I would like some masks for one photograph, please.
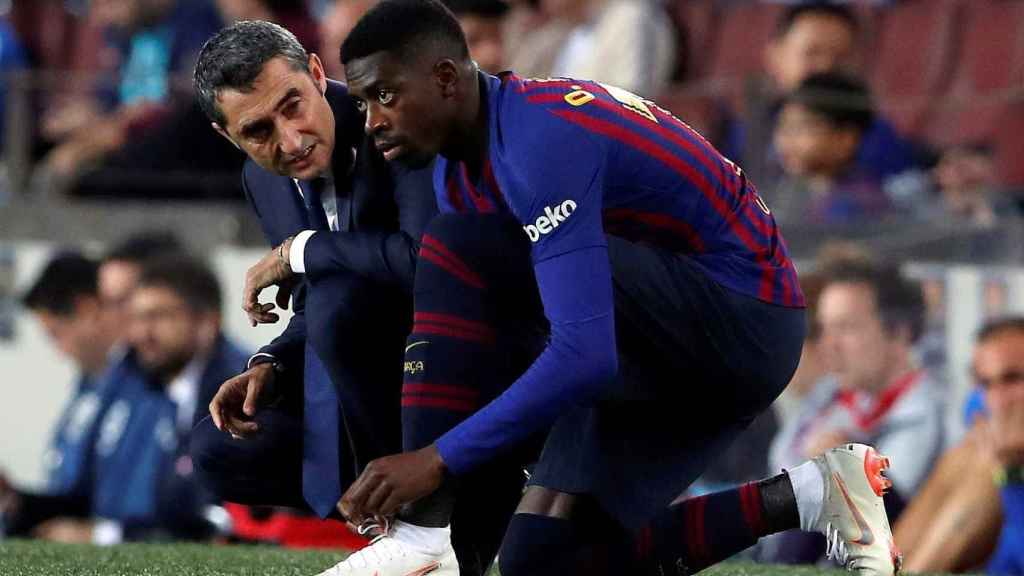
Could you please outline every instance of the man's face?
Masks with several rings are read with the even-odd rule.
[[[202,345],[202,334],[205,320],[202,315],[197,313],[177,294],[168,288],[157,286],[141,286],[134,291],[129,302],[129,342],[135,350],[142,366],[148,371],[160,377],[173,377],[188,364]]]
[[[339,48],[360,18],[375,4],[377,0],[335,0],[330,5],[320,22],[320,52],[327,75],[332,78],[344,78],[344,68],[340,60]]]
[[[810,13],[801,16],[795,21],[785,35],[775,39],[768,46],[766,56],[767,69],[779,90],[784,93],[795,89],[805,79],[812,74],[846,69],[852,67],[855,41],[854,32],[844,20],[830,15]]]
[[[295,70],[282,56],[272,59],[266,63],[249,91],[225,89],[218,93],[218,104],[225,118],[225,126],[213,125],[216,129],[239,147],[254,161],[263,168],[289,177],[306,180],[320,176],[329,169],[335,140],[335,121],[333,113],[324,96],[327,84],[321,63],[316,55],[310,55],[308,70]]]
[[[823,354],[828,370],[837,377],[842,388],[875,391],[889,384],[886,380],[887,370],[893,358],[894,337],[885,328],[878,312],[874,288],[864,283],[843,283],[830,283],[823,291],[818,302],[818,318],[821,325],[821,337],[820,350]]]
[[[973,371],[976,382],[985,390],[986,404],[991,408],[998,408],[1003,402],[1015,397],[1019,398],[1024,391],[1024,333],[1018,330],[1006,330],[992,336],[976,347],[973,362]]]
[[[105,326],[98,320],[102,310],[96,297],[83,296],[78,298],[71,313],[66,315],[44,310],[35,310],[35,314],[53,343],[60,352],[69,358],[82,370],[88,373],[98,373],[105,365],[110,340],[101,333]]]
[[[103,310],[103,321],[116,335],[116,340],[123,340],[128,322],[128,306],[129,300],[138,280],[139,270],[137,265],[124,261],[112,260],[103,263],[98,272],[98,294]]]
[[[781,110],[775,127],[774,138],[774,145],[779,154],[782,165],[786,174],[799,177],[822,176],[832,177],[842,172],[852,160],[859,144],[859,137],[853,129],[838,128],[822,115],[797,102],[788,102]]]
[[[487,17],[470,14],[465,14],[458,17],[460,26],[465,34],[471,58],[486,72],[494,74],[501,71],[505,65],[503,40],[502,21],[497,17]]]
[[[350,61],[345,69],[350,93],[366,115],[365,131],[388,161],[396,161],[415,167],[425,166],[442,148],[454,117],[453,80],[435,70],[428,57],[415,58],[403,63],[389,53],[379,52],[366,57]]]

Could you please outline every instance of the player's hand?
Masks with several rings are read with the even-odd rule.
[[[33,530],[33,536],[39,539],[62,543],[92,543],[94,525],[91,521],[71,518],[54,518],[41,524]]]
[[[395,513],[401,506],[415,501],[436,491],[443,481],[446,467],[435,446],[431,445],[415,451],[385,457],[371,461],[363,472],[344,494],[338,504],[338,510],[348,521],[358,525],[373,517],[386,517]]]
[[[997,392],[991,391],[987,394],[986,401],[991,414],[989,419],[988,430],[989,445],[993,455],[1002,466],[1024,466],[1024,386],[1013,386]]]
[[[247,270],[243,292],[243,307],[249,318],[252,326],[262,323],[273,323],[279,321],[279,315],[273,312],[275,308],[275,303],[260,303],[259,298],[262,291],[266,288],[273,285],[279,286],[275,301],[279,309],[287,309],[292,289],[295,283],[295,277],[290,267],[285,260],[290,250],[292,239],[288,238],[281,246],[273,248],[256,264]]]
[[[275,377],[274,369],[272,363],[262,363],[254,366],[223,383],[209,405],[210,414],[214,424],[219,430],[227,432],[237,438],[244,438],[257,432],[259,428],[256,422],[250,419],[255,415],[259,401],[265,396]]]

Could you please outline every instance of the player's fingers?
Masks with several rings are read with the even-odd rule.
[[[377,484],[373,491],[366,498],[362,511],[364,515],[373,516],[384,515],[381,509],[382,504],[393,494],[393,488],[386,479]]]
[[[339,503],[343,515],[355,523],[359,524],[364,520],[363,508],[363,504],[368,493],[367,475],[365,470],[349,488],[345,493]]]
[[[385,516],[389,516],[395,514],[404,503],[401,501],[396,492],[392,491],[385,501],[381,505],[378,514]]]

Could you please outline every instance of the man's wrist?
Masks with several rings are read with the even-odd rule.
[[[289,236],[278,246],[277,252],[278,260],[287,270],[292,271],[290,260],[290,249],[295,236]]]

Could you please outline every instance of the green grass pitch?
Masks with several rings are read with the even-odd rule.
[[[0,576],[312,576],[341,560],[345,554],[335,551],[297,551],[257,546],[224,546],[181,544],[131,544],[102,548],[85,545],[68,545],[23,541],[0,541]],[[848,573],[841,570],[823,570],[811,567],[782,567],[730,562],[710,568],[700,574],[710,576],[841,576]]]

